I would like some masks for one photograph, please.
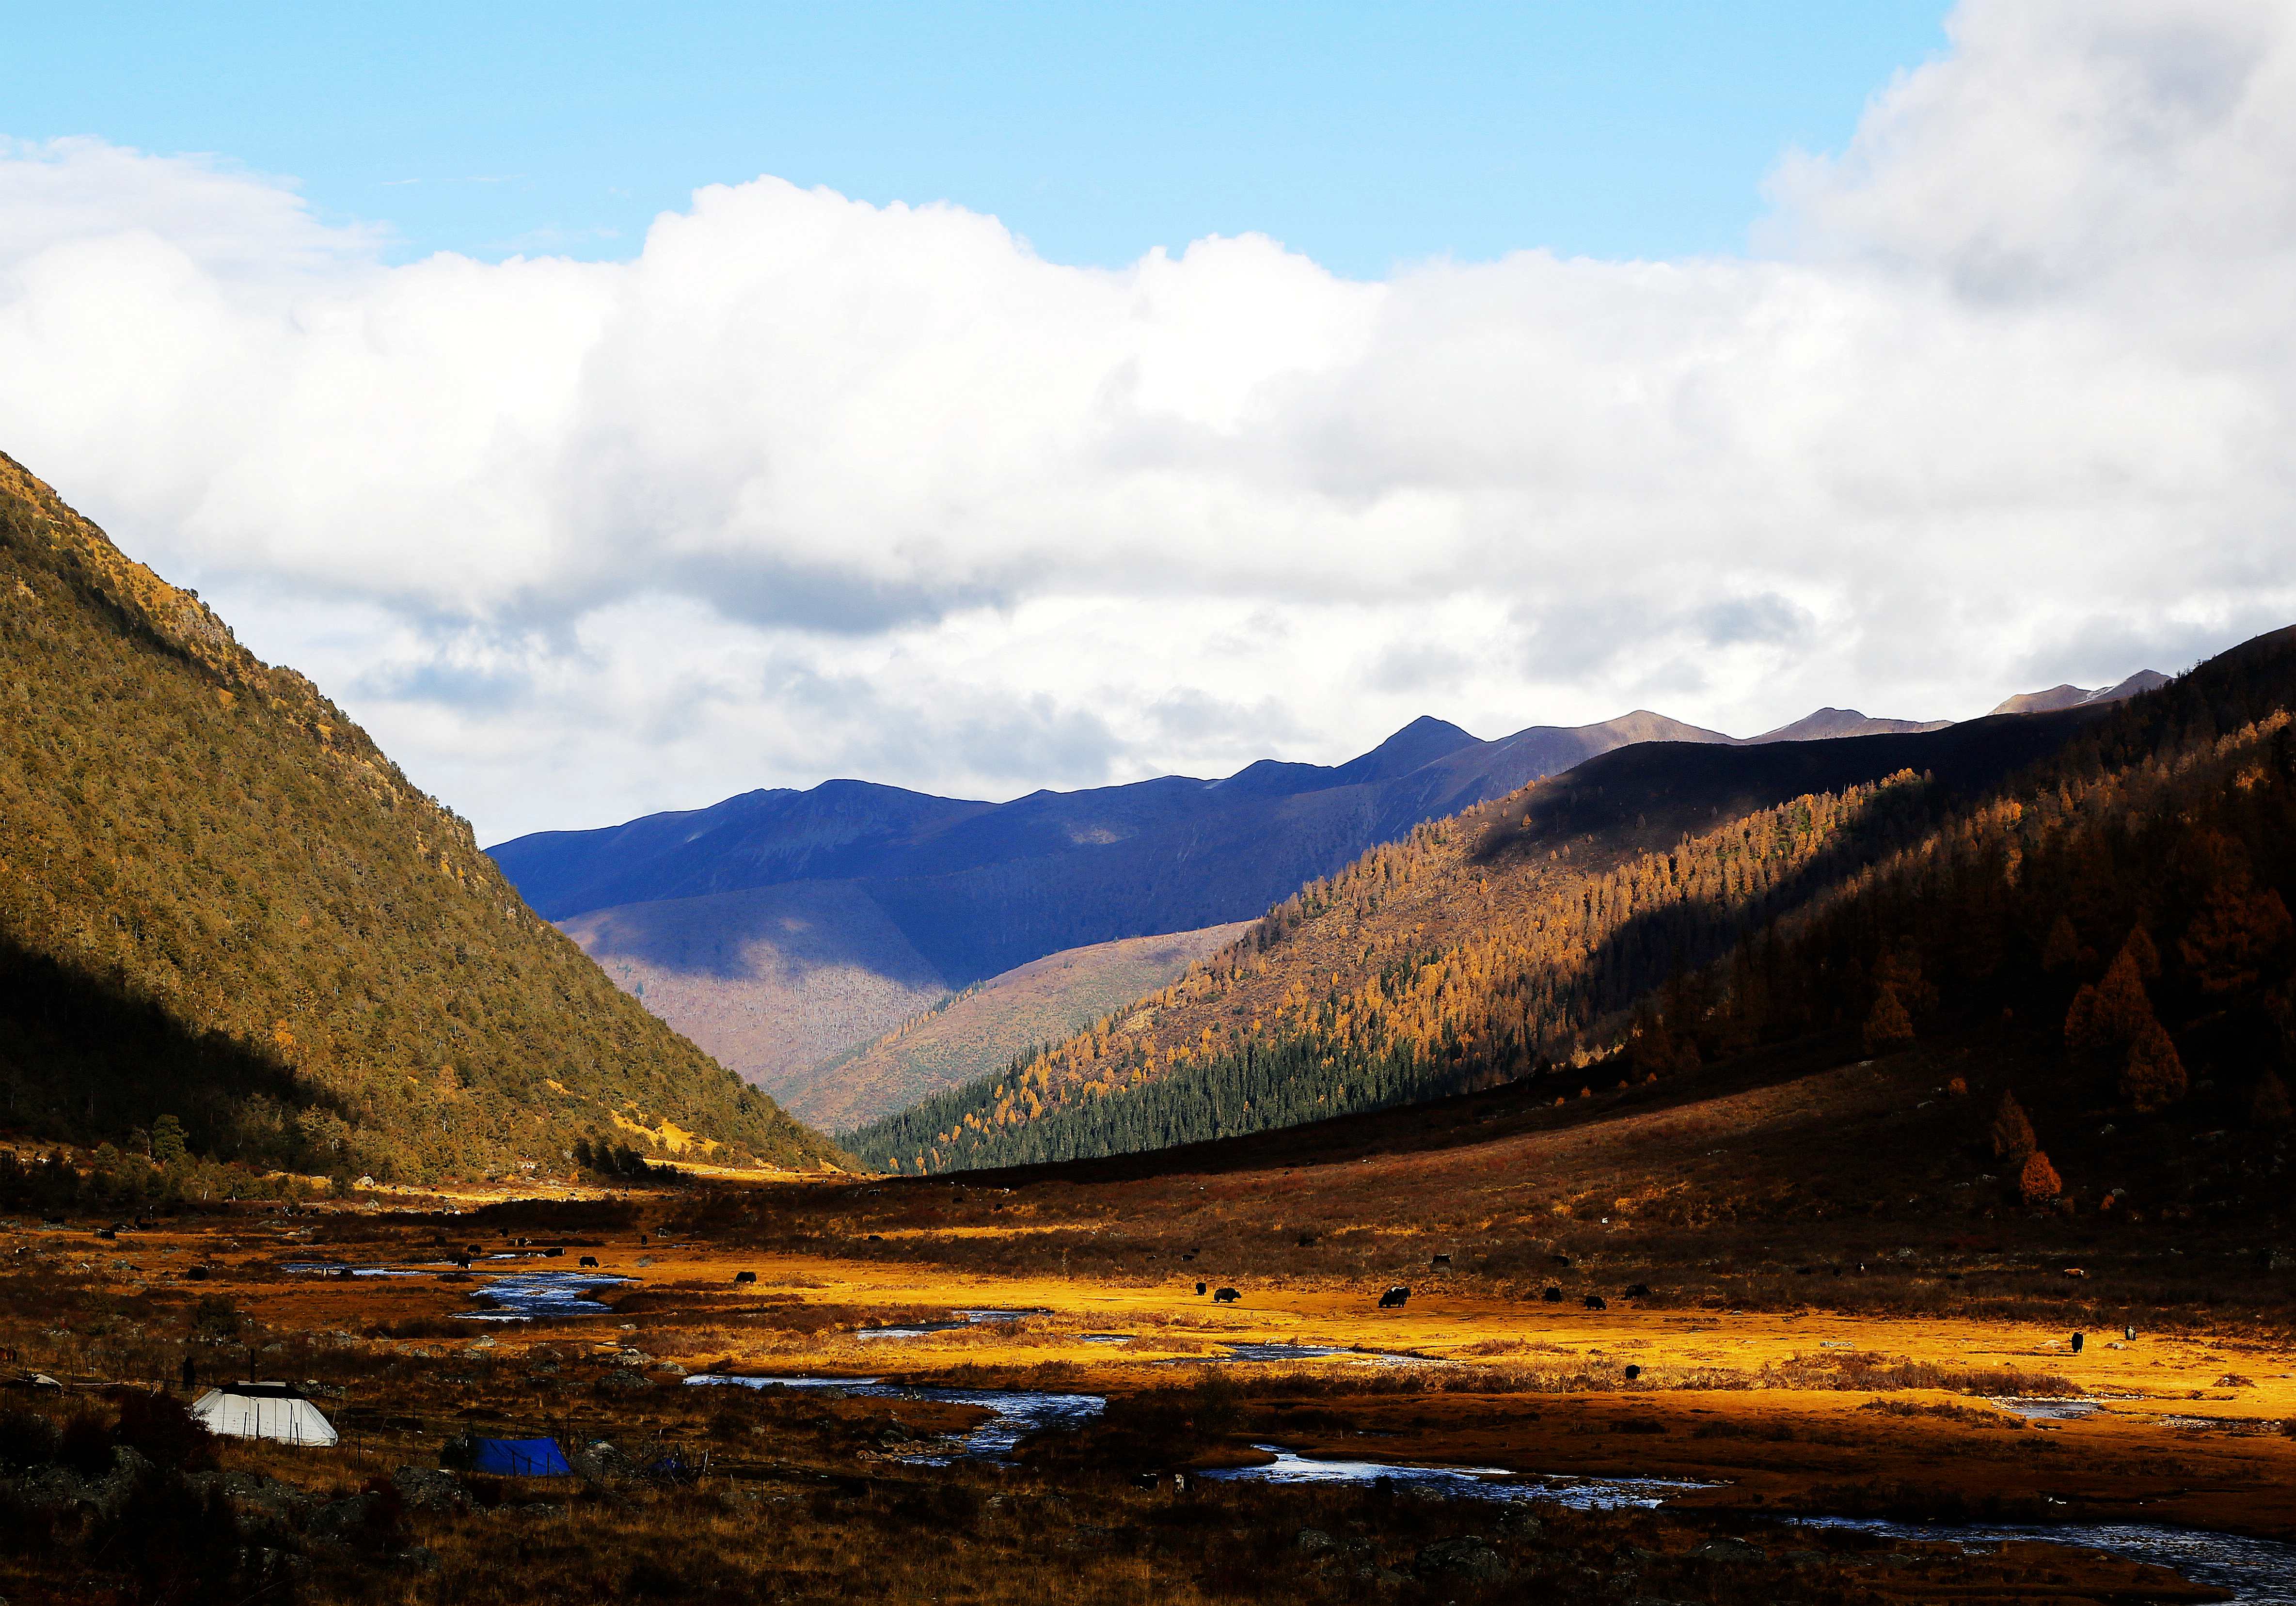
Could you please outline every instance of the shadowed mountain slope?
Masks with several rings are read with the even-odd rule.
[[[127,1143],[171,1115],[198,1153],[262,1166],[414,1177],[565,1171],[564,1151],[583,1137],[656,1134],[672,1146],[807,1165],[835,1151],[624,996],[573,944],[528,910],[460,820],[413,786],[357,726],[299,674],[258,662],[206,606],[127,559],[45,486],[3,456],[0,463],[0,1123],[33,1139]]]

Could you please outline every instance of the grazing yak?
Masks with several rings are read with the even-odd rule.
[[[1240,1292],[1232,1287],[1221,1287],[1212,1296],[1215,1303],[1233,1303],[1240,1299]]]
[[[578,1267],[585,1268],[596,1268],[600,1264],[597,1257],[586,1255],[581,1257],[578,1261]]]
[[[1448,1268],[1452,1263],[1451,1256],[1447,1253],[1437,1253],[1431,1258],[1431,1266],[1436,1268]]]
[[[1592,1311],[1602,1311],[1607,1308],[1605,1300],[1600,1295],[1589,1294],[1585,1296],[1582,1302],[1586,1309]]]
[[[735,1273],[734,1282],[737,1284],[754,1284],[757,1281],[756,1272],[744,1270]]]
[[[1391,1287],[1381,1295],[1378,1301],[1379,1307],[1382,1309],[1402,1307],[1406,1303],[1409,1294],[1409,1289],[1402,1284]]]
[[[1626,1291],[1626,1298],[1646,1298],[1651,1296],[1652,1291],[1647,1284],[1638,1282],[1629,1287]]]
[[[1200,1280],[1195,1285],[1195,1293],[1199,1296],[1204,1295],[1208,1291],[1208,1283]]]
[[[1559,1287],[1551,1285],[1545,1289],[1541,1297],[1545,1302],[1558,1303],[1563,1299],[1562,1291]]]

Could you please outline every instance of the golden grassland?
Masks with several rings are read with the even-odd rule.
[[[186,1353],[211,1377],[250,1358],[214,1336],[226,1303],[261,1373],[308,1383],[347,1433],[335,1452],[226,1443],[222,1464],[346,1495],[395,1465],[433,1463],[454,1432],[553,1433],[570,1446],[606,1438],[640,1459],[668,1447],[710,1471],[698,1484],[472,1481],[459,1509],[407,1512],[394,1544],[430,1553],[420,1565],[316,1546],[298,1586],[309,1599],[503,1601],[594,1597],[1014,1600],[1056,1569],[1065,1597],[1111,1601],[1393,1598],[1429,1543],[1473,1531],[1562,1600],[1636,1553],[1643,1571],[1696,1580],[1702,1599],[2210,1599],[2064,1546],[1971,1558],[1917,1545],[1887,1567],[1769,1524],[1793,1511],[2165,1521],[2296,1537],[2296,1445],[2276,1425],[2296,1413],[2296,1358],[2285,1332],[2252,1317],[2091,1339],[2075,1356],[2063,1322],[1832,1307],[1711,1310],[1614,1299],[1602,1312],[1511,1296],[1472,1271],[1420,1277],[1402,1310],[1376,1309],[1379,1279],[1299,1275],[1248,1285],[1233,1306],[1197,1296],[1193,1262],[1125,1277],[936,1264],[940,1240],[908,1239],[906,1256],[772,1252],[693,1232],[691,1193],[414,1212],[362,1208],[174,1218],[112,1241],[20,1221],[0,1241],[0,1339],[24,1364],[74,1384],[174,1379]],[[1366,1493],[1202,1484],[1186,1496],[1137,1487],[1139,1472],[1252,1462],[1268,1441],[1309,1454],[1710,1482],[1656,1514],[1541,1514],[1536,1531],[1495,1532],[1497,1512]],[[1019,1468],[920,1468],[897,1458],[978,1418],[962,1405],[678,1387],[677,1372],[713,1369],[1090,1390],[1113,1401],[1103,1426],[1023,1450]],[[560,1258],[496,1266],[571,1270],[585,1254],[632,1282],[605,1293],[611,1315],[529,1324],[457,1323],[486,1281],[442,1282],[439,1238],[450,1248],[556,1245]],[[2030,1423],[1987,1399],[1993,1393],[2082,1394],[2100,1407],[2081,1420]],[[1794,1563],[1720,1582],[1700,1548],[1734,1533]],[[1330,1347],[1344,1354],[1265,1366],[1185,1364],[1246,1340]],[[862,1332],[984,1307],[1027,1311],[1026,1318],[897,1339]],[[433,1266],[422,1277],[335,1280],[282,1269],[307,1259]],[[1360,1564],[1308,1566],[1295,1546],[1301,1528],[1345,1536]],[[11,1600],[44,1598],[40,1559],[15,1555],[0,1586]],[[880,1203],[888,1184],[844,1184],[850,1210]],[[816,1191],[788,1184],[750,1192],[783,1200]]]
[[[455,1434],[549,1435],[709,1469],[700,1481],[604,1477],[518,1486],[468,1479],[454,1509],[407,1511],[367,1554],[290,1535],[306,1599],[504,1602],[548,1598],[1013,1600],[1056,1578],[1064,1599],[1144,1600],[2171,1600],[2210,1594],[2063,1545],[1973,1555],[1787,1525],[1791,1514],[2169,1523],[2296,1540],[2296,1356],[2286,1272],[2259,1254],[2254,1222],[2132,1192],[2124,1209],[2025,1209],[1984,1177],[1982,1095],[1939,1096],[1948,1072],[1980,1085],[1995,1068],[1949,1041],[1860,1065],[1777,1056],[1553,1102],[1535,1086],[1185,1152],[949,1179],[700,1176],[647,1189],[523,1198],[371,1191],[315,1209],[239,1205],[95,1239],[89,1220],[0,1226],[0,1345],[67,1384],[175,1382],[183,1361],[308,1383],[348,1438],[330,1454],[225,1446],[224,1463],[346,1492],[397,1466],[433,1465]],[[1253,1464],[1272,1443],[1310,1456],[1694,1481],[1655,1514],[1537,1512],[1538,1526],[1502,1528],[1497,1509],[1359,1489],[1138,1486],[1141,1474]],[[1102,1418],[1022,1445],[1012,1467],[906,1462],[980,1419],[973,1407],[925,1399],[683,1387],[681,1375],[709,1371],[1102,1394]],[[468,1323],[491,1269],[582,1269],[614,1277],[604,1315],[526,1323]],[[1470,1533],[1509,1571],[1479,1583],[1422,1563]],[[2077,1397],[2094,1408],[2071,1421],[2026,1421],[1998,1397]],[[285,1270],[307,1261],[422,1268],[420,1276],[344,1279]],[[1323,1357],[1218,1364],[1239,1342],[1330,1349]],[[41,1561],[19,1551],[0,1594],[37,1600]],[[894,1337],[985,1307],[1021,1317]],[[91,1557],[100,1523],[43,1553]],[[472,1250],[558,1257],[447,1266]]]

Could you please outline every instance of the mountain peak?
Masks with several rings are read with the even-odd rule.
[[[2138,671],[2114,685],[2088,690],[2065,683],[2040,692],[2010,696],[1990,711],[1994,715],[2043,713],[2088,705],[2120,701],[2167,684],[2169,676],[2149,669]]]
[[[1431,716],[1421,716],[1402,727],[1370,751],[1337,767],[1332,774],[1338,784],[1355,784],[1396,778],[1465,748],[1480,745],[1480,740],[1456,725]]]
[[[1869,735],[1913,733],[1945,728],[1949,720],[1919,721],[1866,716],[1860,709],[1820,707],[1800,719],[1744,741],[1747,746],[1776,742],[1825,740]]]

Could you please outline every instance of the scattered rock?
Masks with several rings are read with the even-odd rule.
[[[411,1510],[428,1512],[455,1512],[463,1507],[464,1496],[462,1483],[451,1472],[412,1464],[394,1469],[390,1479],[402,1502]]]
[[[1303,1528],[1295,1535],[1294,1546],[1301,1554],[1314,1556],[1335,1550],[1338,1546],[1332,1536],[1324,1531],[1310,1528]]]
[[[346,1543],[369,1530],[377,1520],[382,1502],[379,1495],[359,1494],[327,1504],[310,1515],[306,1529],[313,1538],[324,1542]]]
[[[1420,1550],[1413,1561],[1413,1571],[1418,1577],[1427,1581],[1502,1582],[1511,1576],[1512,1569],[1503,1555],[1480,1536],[1471,1535],[1432,1542]]]

